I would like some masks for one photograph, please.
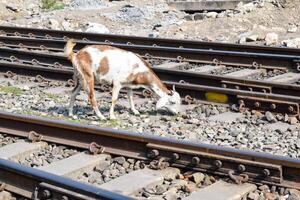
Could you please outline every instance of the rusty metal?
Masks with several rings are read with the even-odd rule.
[[[18,31],[24,37],[29,36],[33,36],[37,38],[46,38],[50,39],[55,38],[67,39],[63,37],[66,36],[77,40],[81,40],[84,38],[90,41],[99,42],[108,42],[121,43],[125,44],[128,42],[138,45],[146,45],[151,46],[155,43],[157,46],[178,47],[198,49],[209,49],[218,50],[235,51],[250,52],[263,53],[276,54],[295,55],[299,55],[300,50],[295,48],[290,48],[268,47],[264,46],[244,45],[223,43],[209,42],[198,41],[192,40],[178,40],[163,38],[157,38],[143,37],[120,35],[108,34],[104,34],[86,33],[80,32],[64,31],[44,29],[28,28],[20,27],[0,26],[0,34],[5,35],[13,35],[14,32]]]
[[[66,86],[69,87],[74,87],[75,85],[75,83],[73,79],[68,79],[66,83]]]
[[[173,153],[172,158],[173,161],[179,160],[180,158],[179,154],[175,153]]]
[[[172,59],[182,61],[190,61],[213,64],[221,64],[235,66],[253,67],[253,62],[257,62],[261,68],[282,69],[288,68],[291,71],[296,71],[297,60],[300,60],[299,54],[297,55],[292,55],[280,53],[276,54],[256,53],[252,52],[236,51],[214,50],[210,49],[180,48],[161,46],[155,46],[157,47],[142,45],[131,45],[116,43],[110,44],[110,45],[137,53],[141,55],[145,55],[146,58],[159,58]],[[42,44],[50,50],[62,52],[66,43],[64,40],[51,39],[37,39],[17,37],[8,37],[0,36],[0,42],[4,43],[11,48],[18,48],[17,43],[21,42],[29,48],[35,49],[39,49]],[[98,42],[76,41],[77,43],[75,50],[81,49],[87,45],[94,44],[108,44],[104,42]]]
[[[231,89],[218,87],[221,83],[222,79],[226,79],[225,77],[221,77],[199,74],[192,73],[176,70],[167,70],[159,68],[153,68],[154,70],[165,83],[169,86],[175,85],[179,93],[183,96],[188,95],[194,98],[203,98],[203,93],[208,91],[220,93],[225,94],[229,97],[230,103],[234,103],[237,96],[248,96],[257,98],[262,99],[270,99],[276,101],[294,102],[297,105],[300,101],[299,93],[300,88],[299,86],[295,86],[280,84],[272,84],[273,88],[271,94],[261,92]],[[0,70],[5,72],[9,70],[15,73],[33,76],[33,75],[37,74],[41,74],[49,79],[62,80],[66,80],[71,79],[73,75],[73,71],[70,69],[54,69],[37,66],[30,66],[23,64],[11,64],[6,62],[2,64],[0,61]],[[184,84],[176,82],[170,81],[167,80],[176,80],[180,81],[183,77],[190,82]],[[38,75],[37,81],[48,81]],[[289,113],[292,115],[299,110],[295,108],[293,112],[283,112],[285,113]],[[260,109],[268,110],[271,108],[264,106]],[[254,102],[250,104],[250,108],[254,106]],[[54,60],[59,59],[59,57],[51,58]],[[58,62],[64,62],[62,59]],[[46,57],[42,60],[46,61]],[[196,85],[190,83],[197,83]],[[38,53],[37,56],[41,56]],[[265,86],[264,89],[268,89]],[[283,95],[277,93],[282,93]]]
[[[33,65],[39,65],[40,64],[38,60],[34,59],[32,59],[31,62]]]
[[[229,96],[230,103],[236,103],[237,96],[245,96],[249,94],[249,97],[259,98],[256,102],[261,105],[258,107],[264,111],[272,109],[272,107],[260,106],[264,104],[261,99],[269,99],[274,100],[273,104],[275,104],[277,100],[284,102],[291,102],[293,105],[285,110],[279,109],[277,105],[273,110],[276,112],[283,112],[292,115],[297,115],[299,114],[298,110],[294,108],[294,105],[299,104],[300,100],[299,86],[292,86],[289,84],[267,83],[263,81],[255,81],[233,78],[188,72],[184,72],[179,70],[161,69],[153,67],[154,70],[159,76],[163,80],[167,83],[172,81],[176,81],[186,88],[184,91],[180,91],[182,95],[188,95],[194,98],[203,98],[203,92],[198,92],[192,89],[186,89],[188,87],[196,84],[198,89],[206,88],[207,91],[216,90],[219,86],[224,88],[221,93]],[[60,74],[59,78],[62,79],[72,73],[70,62],[66,58],[61,56],[13,50],[9,49],[1,49],[4,57],[9,56],[14,61],[17,55],[19,62],[24,63],[31,62],[32,65],[38,67],[36,69],[45,71],[44,73],[49,74],[52,69],[38,68],[39,66],[45,67],[53,66],[56,70],[51,71],[51,73]],[[241,109],[255,107],[255,102],[252,102],[250,107],[245,104],[241,105]],[[177,49],[170,50],[164,47],[163,51],[168,51],[173,52],[181,51]],[[184,60],[185,56],[180,56],[176,53],[176,59]],[[222,63],[219,59],[213,58],[213,62],[217,64]],[[183,49],[182,50],[188,50],[189,54],[188,55],[195,53],[193,50]],[[253,63],[252,61],[251,66],[261,66],[257,63]],[[146,57],[150,58],[152,54],[146,53]],[[281,59],[286,61],[284,55]],[[19,70],[21,66],[15,66]],[[52,77],[59,77],[53,74]],[[15,56],[11,57],[12,52]],[[61,68],[64,68],[60,71],[57,71]],[[293,64],[296,60],[292,60]],[[3,63],[3,65],[7,65],[7,63]],[[264,98],[264,94],[268,94]],[[3,70],[8,68],[2,68]],[[30,71],[31,74],[34,71]],[[150,94],[146,94],[148,97]],[[288,109],[288,112],[284,111]]]
[[[33,130],[43,135],[43,140],[49,142],[72,146],[79,148],[89,149],[90,143],[95,142],[101,146],[105,146],[105,152],[113,155],[124,156],[143,160],[151,162],[154,158],[153,167],[158,165],[162,167],[166,161],[170,166],[185,168],[190,167],[194,170],[229,177],[228,171],[242,169],[239,173],[246,174],[249,176],[249,181],[260,182],[258,183],[275,185],[283,187],[290,187],[300,189],[300,160],[268,154],[254,152],[203,144],[188,142],[184,142],[176,140],[152,136],[148,136],[137,134],[130,132],[84,125],[57,120],[53,120],[15,114],[11,114],[0,111],[0,132],[20,136],[27,136],[29,130]],[[178,159],[174,161],[174,153],[176,153]]]
[[[4,75],[5,78],[11,78],[15,76],[16,74],[10,71],[7,71]]]
[[[152,159],[157,157],[159,155],[159,151],[155,149],[152,149],[148,154],[147,156],[150,158],[152,158]]]
[[[53,65],[54,68],[62,68],[64,66],[58,62],[55,62]]]
[[[14,62],[19,61],[17,60],[19,59],[14,56],[10,56],[9,58],[11,62]]]
[[[94,155],[100,154],[104,153],[105,149],[106,148],[100,145],[95,142],[93,142],[89,145],[89,149],[90,153],[92,153]]]
[[[249,87],[252,88],[251,91],[267,93],[272,93],[272,87],[270,86],[257,85],[246,83],[232,81],[222,80],[221,82],[223,87],[223,85],[227,86],[223,88],[225,88],[241,90],[249,90]]]
[[[42,141],[43,137],[43,136],[39,134],[34,131],[30,131],[28,134],[27,138],[31,141],[34,142],[38,142]]]
[[[241,96],[238,95],[237,97],[239,100],[239,101],[243,103],[243,107],[249,108],[252,109],[259,111],[263,111],[270,110],[273,112],[278,113],[286,113],[286,114],[298,116],[300,114],[299,103],[289,101],[271,100],[273,99],[263,98],[257,98],[253,97]]]
[[[24,197],[26,199],[60,199],[65,196],[71,199],[78,200],[111,199],[109,200],[118,199],[131,199],[131,198],[96,187],[78,182],[64,177],[55,175],[50,173],[33,168],[21,165],[17,163],[4,159],[0,159],[0,182],[5,190]]]
[[[196,101],[196,99],[191,97],[190,95],[186,95],[184,98],[184,102],[189,105],[192,104],[194,104]]]
[[[170,166],[169,162],[166,161],[166,158],[162,157],[157,160],[154,160],[150,162],[149,167],[151,169],[160,170],[165,169]]]
[[[34,81],[39,83],[46,82],[48,81],[43,77],[41,75],[37,75],[34,80]]]
[[[193,165],[197,165],[200,164],[200,160],[201,161],[199,157],[193,157],[191,161],[191,162]]]
[[[234,175],[234,171],[232,170],[231,169],[228,173],[229,176],[231,180],[233,180],[236,184],[240,185],[241,184],[249,181],[249,176],[246,174],[244,174]]]
[[[109,91],[110,85],[108,84],[102,84],[98,87],[103,91]]]
[[[240,174],[241,173],[246,171],[246,168],[243,164],[239,164],[237,168],[237,170]]]
[[[142,94],[145,98],[149,98],[153,97],[153,92],[149,91],[151,90],[144,89],[142,92]]]
[[[262,92],[264,90],[268,92],[272,92],[274,94],[282,94],[287,95],[291,94],[296,95],[300,97],[300,87],[296,85],[284,84],[275,83],[262,81],[248,80],[236,78],[205,74],[188,72],[186,71],[165,69],[157,68],[153,67],[154,71],[158,74],[161,79],[171,81],[178,81],[182,80],[191,84],[198,84],[214,86],[218,86],[220,87],[222,83],[226,83],[234,85],[239,85],[241,90],[249,90],[247,86],[251,86],[253,89],[253,91]],[[66,73],[67,69],[72,69],[71,63],[64,57],[62,56],[39,53],[28,52],[6,49],[0,49],[3,57],[10,56],[11,54],[18,55],[24,63],[26,60],[30,61],[33,59],[38,59],[40,63],[47,64],[48,66],[52,65],[57,62],[64,66],[65,71],[61,71],[61,73]]]

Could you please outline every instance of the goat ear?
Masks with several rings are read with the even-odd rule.
[[[176,90],[175,89],[175,85],[173,85],[173,89],[174,93]]]

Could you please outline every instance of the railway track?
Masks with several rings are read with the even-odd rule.
[[[188,98],[196,98],[212,100],[232,104],[237,104],[241,109],[246,108],[262,111],[271,111],[277,113],[289,114],[295,116],[299,115],[299,86],[297,82],[300,78],[298,71],[300,57],[293,55],[270,54],[262,53],[212,50],[166,47],[153,47],[137,45],[113,44],[115,46],[135,52],[142,55],[155,65],[154,70],[163,81],[168,85],[176,85],[180,93]],[[2,46],[1,51],[1,72],[9,71],[26,74],[42,75],[46,78],[52,78],[62,80],[66,80],[71,79],[72,69],[69,62],[64,56],[50,53],[41,53],[40,50],[52,52],[62,52],[65,41],[61,40],[41,39],[5,36],[0,38]],[[87,44],[100,44],[93,42],[78,41],[78,49]],[[186,66],[194,66],[192,71],[185,70]],[[229,67],[235,72],[226,72]],[[211,96],[222,96],[219,98],[211,98]],[[218,70],[224,70],[226,71],[219,74]],[[38,52],[27,51],[29,50],[38,50]],[[274,75],[269,76],[269,72]]]
[[[108,199],[143,198],[136,195],[138,191],[152,184],[160,184],[166,175],[173,176],[178,173],[178,169],[214,175],[218,177],[228,177],[231,181],[237,183],[247,181],[248,183],[239,185],[225,182],[221,180],[215,180],[215,183],[194,192],[185,199],[201,199],[203,195],[211,194],[209,190],[216,191],[227,186],[232,192],[224,191],[224,198],[233,195],[244,195],[255,190],[256,186],[250,183],[260,184],[265,184],[279,188],[289,188],[300,189],[300,160],[248,151],[203,144],[198,144],[157,137],[142,136],[131,132],[121,131],[77,124],[63,121],[8,113],[0,111],[0,132],[9,136],[27,138],[26,141],[18,141],[0,148],[0,179],[3,189],[27,198],[37,196],[41,199],[53,198],[74,199],[96,199],[100,196]],[[91,168],[100,163],[106,162],[110,156],[123,156],[127,158],[139,160],[153,169],[141,168],[99,185],[100,188],[82,184],[56,175],[76,178],[73,174],[83,173],[83,168]],[[37,167],[37,169],[25,168],[2,158],[14,161],[19,157],[27,155],[45,146],[45,142],[63,145],[89,151],[93,155],[86,153],[81,153],[70,155],[64,159],[51,162],[47,165]]]
[[[291,55],[299,56],[299,49],[293,48],[284,48],[272,47],[245,45],[232,44],[224,43],[206,42],[191,40],[178,40],[163,38],[157,38],[141,37],[120,35],[110,34],[101,34],[87,33],[55,30],[43,29],[28,28],[18,27],[4,26],[0,26],[0,34],[3,36],[7,36],[24,37],[28,38],[60,40],[65,40],[68,38],[73,38],[79,40],[94,42],[103,42],[110,43],[139,45],[154,46],[160,46],[180,48],[203,49],[207,49],[229,51],[251,52],[256,53],[278,54]]]
[[[224,192],[224,198],[239,194],[241,197],[256,189],[256,185],[270,185],[274,195],[275,187],[280,194],[286,188],[300,189],[300,163],[298,159],[204,144],[198,144],[157,137],[146,136],[126,131],[101,128],[62,121],[9,113],[0,111],[0,133],[27,139],[0,148],[0,172],[8,176],[0,176],[1,188],[27,198],[39,197],[43,199],[51,198],[66,199],[105,199],[145,198],[149,197],[148,186],[154,183],[157,193],[157,185],[164,183],[172,185],[173,182],[165,178],[166,174],[173,174],[179,170],[195,173],[209,174],[218,177],[215,183],[191,193],[189,186],[185,185],[182,199],[200,199],[219,192],[217,191],[227,186],[231,192]],[[299,78],[299,50],[293,49],[231,45],[162,39],[151,39],[147,38],[79,33],[8,27],[1,27],[0,70],[8,77],[13,77],[14,73],[31,76],[36,76],[36,80],[42,82],[46,79],[66,81],[67,86],[73,84],[71,80],[73,72],[69,62],[61,55],[66,37],[78,38],[77,49],[87,44],[111,44],[140,54],[154,65],[153,69],[168,86],[175,85],[188,104],[193,102],[193,98],[206,99],[212,94],[227,100],[222,103],[239,104],[239,109],[250,108],[257,110],[299,115],[299,87],[297,82]],[[139,163],[136,169],[99,185],[95,187],[60,177],[62,176],[74,178],[74,174],[82,173],[83,168],[93,168],[113,157],[113,165],[118,165],[117,156],[126,157],[124,162]],[[61,158],[51,158],[47,166],[34,166],[39,169],[27,168],[2,159],[14,160],[22,154],[39,156],[32,151],[52,143],[78,149],[79,153]],[[178,42],[182,42],[184,48],[178,48]],[[238,185],[232,183],[249,182],[250,183]],[[190,174],[186,174],[187,179],[191,179]],[[105,90],[106,86],[97,89]],[[53,174],[43,173],[44,170]],[[82,153],[85,149],[89,153]],[[216,196],[209,196],[211,200]],[[126,159],[136,160],[130,162]],[[230,183],[224,182],[226,178]],[[20,181],[16,182],[16,176]],[[18,146],[23,148],[18,150]]]
[[[132,199],[125,196],[98,188],[85,184],[60,176],[36,169],[20,165],[12,161],[6,159],[0,158],[0,169],[1,173],[0,177],[1,183],[1,191],[0,193],[2,199],[4,197],[1,194],[4,190],[9,191],[16,195],[30,199],[49,199],[49,197],[56,199],[122,199]]]

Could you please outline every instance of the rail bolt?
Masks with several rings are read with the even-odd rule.
[[[41,195],[41,199],[47,199],[51,197],[51,192],[50,191],[45,189],[45,190],[42,191]]]
[[[222,84],[221,87],[223,88],[227,88],[227,85],[226,84]]]
[[[296,64],[297,68],[296,66],[298,72],[299,70],[300,72],[300,63],[298,63]]]
[[[64,195],[65,196],[62,196],[61,200],[69,200],[69,198],[68,197]]]
[[[272,104],[271,103],[270,108],[274,110],[275,108],[276,110],[276,104]]]
[[[174,153],[172,155],[172,160],[177,161],[175,160],[179,160],[180,156],[178,155],[180,154]]]
[[[293,106],[289,106],[288,109],[291,113],[292,112],[294,111],[294,107]]]
[[[159,155],[159,151],[155,149],[151,150],[148,154],[149,159],[150,158],[154,158],[158,156]]]
[[[198,157],[193,157],[192,160],[192,164],[196,165],[200,163],[200,158]]]
[[[216,168],[221,168],[222,166],[222,162],[219,160],[215,160],[214,163],[213,163]]]
[[[236,84],[235,89],[239,90],[241,88],[237,85]]]
[[[258,108],[259,106],[260,108],[260,103],[258,102],[256,102],[255,101],[254,106]]]
[[[263,171],[262,172],[265,177],[268,177],[270,175],[270,171],[267,169],[263,169]]]
[[[245,172],[246,168],[244,165],[240,164],[239,164],[237,168],[237,169],[240,173]]]

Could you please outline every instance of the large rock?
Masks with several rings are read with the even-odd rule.
[[[272,122],[276,122],[277,121],[275,117],[271,112],[267,111],[265,114],[265,116],[267,120],[267,121]]]
[[[278,35],[275,33],[267,33],[265,37],[266,45],[274,45],[278,44]]]
[[[206,17],[205,13],[195,13],[194,16],[194,20],[202,20],[206,18]]]
[[[246,37],[246,42],[252,42],[257,41],[257,40],[259,36],[256,34],[251,35]]]
[[[208,12],[206,15],[207,18],[216,18],[218,14],[217,12]]]
[[[295,39],[291,39],[282,41],[282,44],[287,47],[294,48],[300,48],[300,38],[293,38]]]
[[[292,25],[288,28],[287,32],[291,33],[295,33],[297,30],[297,26],[296,25]]]
[[[72,24],[67,21],[63,21],[61,24],[63,29],[66,31],[72,31],[73,30],[71,26],[71,25]]]
[[[94,23],[90,22],[89,21],[88,26],[85,32],[94,33],[108,34],[110,32],[108,28],[102,24],[98,23]]]
[[[237,10],[243,13],[249,12],[253,11],[256,7],[254,3],[252,2],[245,4],[242,3],[244,2],[241,2],[237,5],[236,10]]]

